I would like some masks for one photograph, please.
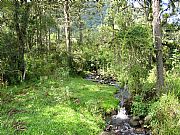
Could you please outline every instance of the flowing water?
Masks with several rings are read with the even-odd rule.
[[[111,116],[107,116],[106,121],[106,128],[103,130],[105,131],[100,134],[103,135],[151,135],[151,134],[150,130],[144,128],[143,125],[143,120],[142,120],[138,117],[133,117],[127,114],[125,102],[126,102],[131,98],[131,94],[130,94],[126,85],[125,84],[124,88],[121,88],[113,77],[108,77],[105,78],[100,75],[96,74],[88,74],[85,79],[100,83],[111,85],[113,85],[117,90],[116,94],[113,96],[119,100],[118,111],[117,109],[116,114],[112,114]]]

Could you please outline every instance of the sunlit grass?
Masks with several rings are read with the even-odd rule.
[[[34,135],[86,135],[95,135],[99,133],[103,128],[104,124],[102,117],[103,112],[112,110],[117,107],[118,102],[113,96],[116,89],[107,85],[103,85],[78,78],[69,78],[68,80],[58,79],[48,79],[29,84],[23,84],[19,86],[10,87],[6,89],[1,90],[0,115],[0,134],[5,135],[17,134]]]

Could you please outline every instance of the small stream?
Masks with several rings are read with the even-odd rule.
[[[137,116],[132,116],[127,113],[130,113],[130,107],[129,107],[127,102],[131,97],[131,95],[128,90],[127,86],[124,86],[124,88],[121,88],[118,84],[116,80],[112,77],[104,77],[100,75],[95,73],[90,73],[92,74],[87,75],[85,79],[88,80],[99,83],[104,84],[112,85],[112,86],[116,87],[117,91],[114,97],[119,100],[119,102],[118,109],[112,112],[109,116],[105,116],[106,118],[106,127],[102,133],[99,135],[151,135],[151,133],[149,129],[144,128],[143,122],[144,124],[144,118],[141,118]]]

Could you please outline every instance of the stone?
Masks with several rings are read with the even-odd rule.
[[[140,117],[138,116],[133,116],[132,119],[135,120],[139,121],[140,119]]]
[[[111,125],[107,125],[105,129],[105,131],[111,131],[111,130],[113,126]]]
[[[144,123],[147,124],[149,123],[151,119],[152,119],[150,115],[147,115],[144,119]]]
[[[135,131],[136,134],[140,134],[144,135],[145,133],[144,129],[142,128],[137,128]]]
[[[115,132],[114,133],[117,135],[121,133],[121,131],[117,129],[113,131]]]
[[[100,135],[115,135],[115,133],[109,132],[103,131],[105,132],[100,133]]]
[[[135,127],[140,126],[139,120],[133,119],[133,117],[132,117],[129,122],[132,127]]]
[[[111,115],[116,115],[117,113],[116,109],[115,111],[114,109],[111,113]]]
[[[140,125],[143,125],[144,123],[144,121],[143,120],[139,120]]]

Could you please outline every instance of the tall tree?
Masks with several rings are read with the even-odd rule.
[[[156,51],[157,67],[157,87],[158,89],[162,89],[162,88],[164,84],[163,66],[163,61],[162,44],[161,34],[160,19],[160,0],[153,0],[152,2],[153,16],[153,20],[152,24],[153,26],[153,30],[154,42]]]
[[[14,4],[15,8],[14,15],[15,28],[18,40],[18,44],[19,54],[18,59],[19,57],[18,62],[18,68],[21,72],[22,75],[21,76],[23,81],[25,78],[25,72],[26,70],[25,65],[25,61],[24,57],[25,51],[26,38],[28,23],[29,16],[30,6],[27,1],[27,0],[22,1],[20,2],[17,0],[15,0]]]
[[[67,55],[68,65],[71,69],[72,65],[72,61],[71,50],[71,43],[70,34],[71,36],[70,27],[70,10],[69,12],[70,7],[69,9],[70,4],[68,0],[65,0],[64,3],[64,12],[65,26],[65,31],[66,43]]]

